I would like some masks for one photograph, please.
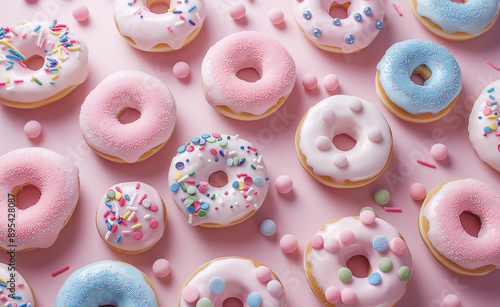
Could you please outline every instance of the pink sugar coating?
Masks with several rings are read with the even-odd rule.
[[[255,275],[256,273],[256,278],[262,283],[266,283],[272,279],[272,275],[270,269],[264,266],[258,266],[260,267],[256,268]]]
[[[448,149],[446,145],[439,143],[435,143],[431,148],[431,154],[434,159],[438,161],[445,160],[448,155]]]
[[[344,304],[348,305],[352,305],[356,300],[356,296],[355,291],[349,288],[346,288],[342,290],[341,295],[341,299]]]
[[[449,294],[444,297],[442,307],[460,307],[462,306],[461,301],[459,297],[453,294]]]
[[[72,14],[75,20],[79,21],[80,22],[87,20],[89,17],[89,10],[87,6],[83,4],[80,4],[73,9]]]
[[[37,121],[35,120],[31,120],[27,122],[24,127],[24,132],[28,138],[32,139],[37,137],[41,134],[42,130],[41,124]]]
[[[182,62],[177,62],[173,67],[173,72],[175,77],[179,79],[182,79],[187,77],[190,73],[190,67],[188,63],[180,61]]]
[[[239,2],[234,2],[229,9],[229,13],[231,17],[235,20],[237,20],[241,19],[245,16],[246,12],[246,8],[245,8],[244,4],[243,4]]]
[[[343,230],[340,234],[340,241],[346,246],[351,245],[355,240],[355,234],[350,230]]]
[[[359,220],[365,225],[369,225],[373,223],[375,220],[376,216],[374,212],[370,210],[366,210],[362,212],[361,212],[359,216]]]
[[[333,74],[329,74],[325,76],[323,80],[323,85],[327,91],[334,91],[338,88],[339,84],[339,80],[337,76]]]
[[[285,234],[280,240],[280,247],[283,253],[287,253],[286,254],[294,252],[297,248],[298,246],[298,242],[296,237],[290,234]]]
[[[400,238],[393,238],[389,243],[390,250],[395,254],[400,256],[404,254],[406,251],[406,243]]]
[[[154,263],[152,269],[153,273],[159,278],[164,278],[170,274],[171,268],[169,261],[165,259],[157,259]]]
[[[324,244],[324,241],[322,236],[320,235],[314,235],[310,242],[312,248],[315,249],[319,249],[323,248]]]
[[[270,10],[268,14],[268,17],[270,21],[273,25],[278,25],[282,23],[284,19],[284,15],[283,11],[277,8],[274,8]]]
[[[307,90],[312,90],[316,88],[318,83],[318,80],[316,76],[312,74],[305,74],[302,79],[302,83],[303,87]]]
[[[337,303],[340,300],[341,296],[341,291],[337,288],[333,286],[328,287],[325,292],[325,297],[327,301],[333,304]]]
[[[281,194],[285,194],[290,192],[291,191],[293,187],[293,183],[292,179],[288,176],[284,175],[282,175],[277,178],[276,177],[275,184],[276,190]]]
[[[181,295],[183,300],[190,304],[196,302],[198,299],[200,295],[199,290],[193,285],[187,285],[182,291]]]
[[[425,198],[427,193],[424,185],[420,183],[415,183],[411,185],[409,193],[412,199],[417,201],[422,200]]]

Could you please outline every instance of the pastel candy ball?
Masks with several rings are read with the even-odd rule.
[[[177,62],[173,67],[173,72],[175,77],[179,79],[182,79],[187,77],[190,73],[190,67],[188,63],[180,61],[182,62]]]
[[[297,249],[298,245],[298,242],[296,237],[290,234],[285,234],[280,240],[280,247],[283,252],[288,254],[293,252]]]
[[[272,275],[270,269],[264,266],[259,266],[256,270],[255,275],[256,273],[256,277],[259,281],[260,282],[265,283],[271,280],[272,279]]]
[[[376,215],[375,214],[373,211],[369,210],[365,210],[360,213],[359,219],[364,225],[368,225],[372,224],[375,220]]]
[[[283,11],[277,8],[272,8],[274,9],[270,10],[268,15],[270,22],[274,25],[278,25],[282,23],[284,19],[284,15]]]
[[[182,291],[181,295],[182,299],[188,303],[193,303],[197,301],[199,297],[199,291],[196,287],[192,285],[187,285]]]
[[[323,85],[327,91],[334,91],[338,88],[339,84],[339,80],[337,76],[333,74],[329,74],[325,76],[323,80]]]
[[[388,191],[385,189],[378,189],[374,194],[374,199],[378,205],[384,205],[388,203],[390,199],[390,195]]]
[[[347,283],[351,281],[352,279],[352,273],[350,269],[345,267],[341,268],[340,268],[338,272],[338,277],[342,282]]]
[[[434,159],[438,161],[445,160],[448,154],[448,150],[446,146],[446,145],[439,143],[435,144],[431,147],[431,154]]]
[[[382,252],[386,250],[389,245],[389,243],[386,237],[381,235],[374,237],[372,244],[376,251]]]
[[[283,289],[281,283],[276,280],[270,280],[267,285],[267,289],[270,294],[275,297],[282,295],[283,291]]]
[[[406,249],[406,243],[400,238],[394,238],[390,241],[389,246],[390,248],[393,253],[397,255],[402,255],[405,253]]]
[[[253,292],[249,294],[247,298],[247,303],[249,307],[257,307],[261,306],[262,302],[262,297],[259,293],[255,292]]]
[[[345,288],[347,289],[342,290],[341,295],[341,299],[344,304],[348,305],[352,305],[356,300],[356,296],[355,291],[349,288]]]
[[[346,246],[351,245],[355,240],[355,234],[350,230],[345,230],[340,233],[340,241]]]
[[[293,186],[293,182],[291,178],[289,176],[283,175],[281,176],[279,176],[275,181],[275,185],[276,189],[280,194],[284,194],[288,193],[292,190]]]
[[[169,261],[165,259],[159,259],[155,261],[152,268],[154,274],[159,278],[164,278],[170,274],[171,268]]]
[[[340,299],[341,295],[341,293],[339,289],[333,286],[330,286],[325,292],[325,297],[328,302],[333,304],[337,303]]]
[[[398,276],[402,281],[406,282],[410,280],[411,276],[411,271],[408,266],[403,266],[399,268],[398,272]]]
[[[82,22],[88,19],[89,17],[89,10],[87,6],[83,4],[80,4],[73,9],[72,14],[75,20]]]
[[[317,86],[318,81],[316,76],[312,74],[305,74],[302,79],[302,83],[303,87],[307,90],[312,90],[316,88]]]
[[[426,189],[424,185],[420,183],[415,183],[410,187],[410,191],[409,192],[412,199],[417,201],[422,200],[426,197]]]
[[[245,7],[242,3],[237,2],[233,4],[232,4],[230,8],[229,9],[229,13],[231,17],[235,20],[237,20],[241,19],[245,16],[246,12],[246,8]]]
[[[265,236],[271,236],[275,234],[276,230],[276,226],[275,222],[269,219],[266,219],[261,223],[260,228],[261,233]]]
[[[209,283],[209,289],[211,293],[217,294],[221,293],[224,289],[225,287],[225,283],[222,279],[218,277],[215,277],[211,279]]]
[[[453,294],[449,294],[444,297],[442,306],[445,307],[460,307],[462,306],[461,301],[459,297]]]
[[[42,129],[41,125],[38,121],[34,120],[31,120],[27,122],[24,127],[24,131],[27,137],[31,139],[38,137],[41,133]]]

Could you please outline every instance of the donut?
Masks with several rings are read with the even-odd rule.
[[[121,163],[135,163],[145,160],[161,149],[171,136],[174,128],[176,116],[176,108],[175,101],[169,89],[157,79],[147,73],[136,71],[119,71],[107,77],[90,92],[82,105],[80,115],[80,127],[84,138],[92,150],[100,156],[111,161]],[[140,114],[140,118],[124,125],[119,121],[119,117],[125,109],[136,109]]]
[[[419,221],[419,228],[420,234],[426,246],[438,262],[448,269],[458,274],[470,276],[484,275],[500,266],[500,191],[493,187],[476,179],[467,178],[465,179],[453,179],[440,184],[431,191],[425,199],[420,212]],[[482,225],[477,237],[471,236],[465,231],[461,223],[460,215],[465,212],[469,212],[479,217]]]
[[[186,0],[182,1],[160,0],[114,0],[114,15],[115,23],[119,32],[126,40],[129,44],[138,49],[151,52],[169,52],[178,50],[183,48],[194,40],[202,28],[206,14],[206,9],[205,0]],[[149,9],[155,4],[164,4],[170,7],[168,12],[156,14]]]
[[[385,12],[384,0],[373,0],[368,2],[359,0],[355,1],[347,0],[296,0],[294,3],[294,14],[296,22],[301,31],[310,42],[319,48],[329,52],[347,54],[356,52],[368,46],[375,38],[384,25],[383,20]],[[344,8],[347,12],[348,16],[344,19],[336,18],[332,18],[329,13],[330,9],[335,6],[339,6]]]
[[[192,274],[184,285],[179,298],[179,307],[209,306],[223,306],[225,301],[229,299],[234,299],[238,300],[243,304],[240,306],[257,307],[286,307],[286,294],[282,285],[277,275],[267,267],[255,260],[241,257],[225,257],[215,259],[206,263],[200,267]]]
[[[458,64],[452,54],[445,48],[433,42],[417,39],[411,39],[394,44],[387,51],[377,66],[376,79],[376,90],[379,98],[392,113],[405,121],[417,123],[425,123],[434,121],[444,116],[453,106],[456,102],[462,86],[461,72]],[[409,77],[413,74],[419,74],[425,81],[423,86],[414,83]]]
[[[324,306],[365,306],[378,307],[395,306],[406,291],[411,277],[412,265],[412,259],[403,237],[392,225],[381,219],[376,217],[372,208],[364,208],[359,217],[355,216],[340,218],[326,225],[312,237],[305,250],[304,265],[307,279],[314,293]],[[369,270],[366,277],[355,277],[348,266],[348,260],[356,256],[364,256],[369,264]]]
[[[232,34],[219,41],[208,50],[202,62],[201,73],[204,92],[207,102],[216,110],[223,115],[240,120],[254,120],[263,118],[273,113],[278,107],[282,105],[293,89],[296,77],[295,62],[289,53],[280,42],[264,33],[252,31],[245,31]],[[245,68],[253,68],[258,72],[260,79],[254,82],[249,82],[239,78],[236,73]]]
[[[264,161],[258,150],[247,141],[237,136],[225,135],[215,132],[211,134],[203,134],[199,137],[194,137],[184,145],[177,149],[177,154],[172,160],[169,171],[168,180],[174,201],[187,220],[189,224],[210,227],[223,227],[238,224],[253,215],[260,207],[266,196],[269,185],[269,179]]]
[[[335,95],[325,99],[310,108],[302,118],[296,131],[295,142],[298,158],[304,168],[314,179],[327,186],[338,188],[353,188],[363,186],[378,178],[388,165],[392,152],[392,135],[391,130],[383,114],[371,103],[358,97],[342,95]],[[335,136],[346,134],[357,142],[352,149],[345,151],[338,148],[333,142]]]
[[[79,85],[86,80],[88,73],[88,49],[84,42],[67,26],[56,21],[50,23],[41,23],[31,22],[21,23],[12,27],[0,27],[0,103],[10,107],[26,109],[38,108],[63,98]],[[37,70],[33,70],[27,66],[34,58],[44,58],[43,66]]]
[[[79,169],[64,157],[48,149],[33,147],[14,150],[0,157],[0,219],[7,222],[0,223],[0,249],[10,250],[9,246],[15,245],[17,252],[50,247],[56,240],[60,232],[69,220],[77,204],[79,196]],[[40,192],[41,196],[37,203],[27,208],[19,209],[16,202],[17,194],[26,186],[35,186]],[[14,236],[10,229],[15,229]]]
[[[500,79],[489,84],[481,93],[474,103],[471,113],[470,113],[468,125],[469,139],[474,149],[480,158],[498,172],[500,172],[500,133],[498,130],[498,108],[497,104],[498,96],[500,99]]]
[[[157,190],[147,184],[140,182],[127,182],[117,184],[107,190],[105,194],[101,199],[97,208],[96,217],[96,223],[98,232],[100,236],[108,246],[122,253],[135,254],[143,252],[149,249],[157,243],[161,238],[165,229],[167,213],[165,205]]]
[[[481,0],[465,1],[461,3],[450,1],[422,0],[410,0],[410,6],[417,19],[429,30],[440,37],[451,40],[460,41],[474,38],[485,32],[492,27],[498,17],[499,7],[499,0]]]
[[[85,266],[77,270],[70,275],[64,283],[58,292],[55,303],[55,307],[99,306],[110,305],[125,307],[145,306],[152,307],[159,307],[157,294],[153,286],[147,276],[132,265],[118,261],[105,260],[93,263]]]
[[[0,291],[0,300],[4,306],[31,307],[36,307],[37,305],[35,296],[30,286],[20,273],[16,270],[15,266],[11,266],[0,262],[0,289],[5,291]]]

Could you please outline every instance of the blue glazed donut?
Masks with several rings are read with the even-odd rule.
[[[393,45],[389,48],[377,66],[377,74],[376,79],[378,96],[387,108],[395,115],[409,122],[423,123],[437,120],[449,111],[456,101],[462,85],[460,67],[451,53],[445,48],[435,43],[424,40],[414,39],[400,42]],[[410,78],[413,73],[419,74],[426,80],[423,85],[416,84]]]
[[[158,300],[155,292],[146,276],[141,271],[130,265],[121,262],[113,261],[99,261],[81,268],[71,274],[60,289],[56,298],[55,307],[91,307],[110,304],[122,307],[159,307]]]
[[[416,17],[424,26],[437,35],[447,39],[456,40],[464,40],[473,38],[487,31],[494,23],[498,15],[500,0],[471,0],[464,3],[458,3],[450,1],[434,0],[410,0],[411,7]]]

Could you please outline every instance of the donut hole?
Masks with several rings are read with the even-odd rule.
[[[481,221],[480,217],[468,211],[464,211],[460,216],[460,218],[461,224],[463,228],[470,236],[474,237],[478,237],[479,232],[481,228]]]
[[[333,18],[345,19],[349,16],[348,9],[352,3],[348,2],[341,5],[336,2],[333,2],[329,10],[329,15]]]
[[[16,207],[20,210],[25,210],[30,207],[34,205],[39,201],[41,197],[41,192],[36,186],[29,184],[17,187],[13,190],[13,194],[16,195]]]
[[[167,13],[170,8],[170,1],[168,0],[148,0],[146,6],[152,13],[157,14],[163,14]]]
[[[462,0],[449,0],[452,2],[462,4],[466,3],[468,1]]]
[[[237,298],[232,297],[230,298],[225,299],[222,306],[225,307],[243,307],[243,304],[241,300]]]
[[[336,148],[342,151],[348,151],[355,147],[356,143],[357,143],[355,139],[351,136],[345,133],[341,133],[339,134],[334,136],[332,140],[332,142]]]
[[[247,82],[253,83],[261,79],[261,76],[257,69],[253,67],[246,67],[237,71],[236,75],[238,78]]]
[[[119,112],[117,116],[118,120],[121,124],[128,124],[133,122],[139,119],[141,115],[141,113],[136,109],[128,107],[127,107],[125,108],[124,108]]]
[[[360,278],[366,278],[371,272],[371,267],[369,262],[367,258],[363,255],[355,255],[347,260],[346,265],[346,267],[350,269],[352,273],[353,276]]]
[[[37,71],[41,69],[43,66],[45,62],[45,58],[40,55],[37,54],[25,59],[23,62],[27,67],[29,69],[33,71]]]
[[[216,171],[209,175],[208,182],[210,185],[216,188],[221,188],[225,186],[226,186],[229,181],[229,178],[227,174],[223,171]]]
[[[422,86],[424,86],[426,81],[431,77],[432,73],[430,70],[426,65],[422,64],[414,69],[410,77],[411,81],[416,84]]]

